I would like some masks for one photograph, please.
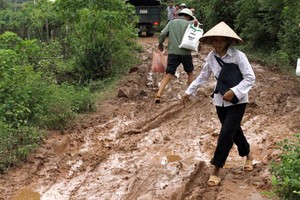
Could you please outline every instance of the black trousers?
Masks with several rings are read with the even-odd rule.
[[[210,163],[219,168],[222,168],[224,165],[231,149],[234,143],[237,145],[239,154],[242,157],[248,155],[250,151],[250,146],[245,137],[240,125],[245,111],[247,103],[243,104],[237,104],[232,106],[226,107],[222,107],[216,106],[217,114],[222,125],[218,140],[216,149],[213,157]]]

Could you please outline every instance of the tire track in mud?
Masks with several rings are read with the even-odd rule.
[[[212,200],[216,198],[216,194],[212,194],[211,192],[208,192],[206,183],[209,175],[209,173],[205,162],[201,161],[195,166],[195,170],[190,174],[191,175],[185,178],[188,179],[183,182],[185,182],[181,188],[174,192],[171,198],[173,200],[195,200],[193,199],[202,200]]]
[[[127,200],[138,199],[138,197],[148,193],[151,192],[152,188],[156,188],[155,187],[154,185],[156,181],[156,177],[158,176],[159,172],[155,172],[155,167],[153,164],[150,168],[150,171],[146,172],[149,174],[146,177],[142,178],[137,177],[130,185],[128,188],[128,189],[130,192],[130,194],[124,197],[124,200]],[[146,190],[143,189],[148,188],[150,187],[150,189]]]
[[[120,137],[124,137],[126,135],[136,134],[146,132],[150,130],[160,126],[164,121],[171,117],[175,117],[181,114],[180,112],[184,107],[184,105],[179,101],[180,102],[175,102],[170,105],[165,107],[158,112],[154,113],[149,119],[145,119],[144,121],[140,121],[132,128],[131,129],[119,134]]]

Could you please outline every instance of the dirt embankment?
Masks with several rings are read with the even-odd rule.
[[[278,157],[278,152],[275,143],[300,131],[300,95],[299,78],[294,77],[271,71],[260,65],[252,63],[257,79],[256,85],[250,92],[250,101],[242,125],[245,133],[250,142],[255,159],[255,164],[253,172],[243,172],[242,167],[245,158],[240,158],[235,147],[231,151],[226,164],[221,173],[222,183],[219,187],[210,188],[206,185],[211,167],[209,162],[214,150],[220,126],[213,106],[209,97],[213,89],[213,80],[206,86],[200,89],[196,98],[186,107],[181,104],[180,99],[186,88],[186,76],[181,67],[177,75],[166,88],[161,104],[155,105],[153,101],[157,88],[158,83],[163,75],[150,73],[149,69],[151,62],[151,52],[158,40],[154,38],[141,38],[140,42],[144,45],[145,51],[140,56],[143,62],[127,75],[113,98],[100,103],[97,112],[88,116],[79,124],[64,133],[51,133],[42,146],[31,155],[26,163],[21,166],[10,169],[6,174],[0,176],[0,199],[52,199],[90,199],[126,199],[130,200],[175,199],[232,200],[239,199],[262,200],[269,199],[260,192],[270,190],[270,162]],[[193,57],[197,75],[200,71],[206,55],[210,49],[204,46],[200,53]]]

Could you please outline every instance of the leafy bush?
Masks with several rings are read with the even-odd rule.
[[[31,127],[21,126],[17,129],[13,128],[8,124],[0,121],[0,173],[4,172],[7,169],[12,165],[19,162],[20,160],[24,160],[29,153],[30,153],[32,149],[37,147],[40,142],[43,135],[43,132],[37,130]]]
[[[262,56],[256,56],[256,60],[262,61],[264,62],[269,66],[273,66],[273,62],[267,62],[263,61],[267,59],[272,60],[274,59],[278,61],[277,66],[285,71],[294,71],[297,59],[300,54],[300,48],[296,48],[300,45],[300,31],[298,27],[300,20],[300,14],[299,9],[300,5],[300,1],[280,0],[255,0],[251,1],[247,0],[229,0],[231,1],[205,0],[200,1],[193,0],[191,5],[196,8],[196,14],[200,22],[204,24],[204,31],[208,30],[219,22],[224,21],[237,32],[245,42],[247,48],[244,49],[246,53],[256,51]]]
[[[95,1],[82,1],[58,0],[54,3],[57,11],[61,17],[63,23],[65,23],[61,30],[62,35],[60,36],[64,42],[63,46],[67,49],[65,56],[66,57],[74,60],[74,73],[80,83],[85,83],[91,80],[104,79],[114,75],[119,72],[127,70],[132,64],[133,61],[136,60],[134,55],[137,37],[134,26],[137,19],[132,17],[131,14],[134,8],[130,5],[118,0],[107,0],[99,2]],[[68,27],[67,31],[65,27]]]
[[[58,83],[66,82],[85,84],[91,80],[104,79],[113,76],[117,73],[126,71],[135,60],[135,50],[137,35],[135,31],[135,22],[137,22],[137,17],[133,17],[134,7],[122,1],[118,0],[88,1],[76,0],[57,0],[53,2],[46,0],[40,0],[33,4],[25,1],[22,5],[11,2],[3,4],[4,9],[0,11],[0,33],[7,31],[12,31],[24,38],[35,38],[37,41],[46,42],[49,48],[43,48],[38,51],[33,46],[37,43],[30,40],[26,40],[22,42],[32,42],[31,47],[26,50],[34,69],[38,69],[57,80]],[[29,55],[30,48],[34,52]],[[29,43],[24,45],[29,48]],[[53,49],[54,45],[59,48]],[[69,67],[64,68],[65,64]],[[16,46],[10,42],[14,47]]]
[[[35,113],[34,117],[33,122],[36,126],[49,128],[54,129],[61,129],[65,128],[68,124],[78,113],[82,113],[89,112],[94,110],[94,101],[93,96],[89,90],[85,88],[77,88],[74,86],[65,84],[58,86],[54,84],[49,85],[44,85],[45,90],[43,91],[43,95],[39,103],[35,108]]]
[[[89,89],[68,84],[58,84],[53,78],[46,76],[50,73],[41,73],[48,71],[41,68],[41,59],[40,61],[38,50],[43,51],[42,47],[36,43],[36,40],[24,40],[9,31],[0,36],[1,45],[0,48],[0,143],[0,173],[13,164],[25,158],[30,152],[30,150],[38,146],[40,140],[43,135],[41,129],[45,128],[58,129],[64,129],[68,124],[77,114],[92,111],[94,108],[94,100],[93,95]],[[39,70],[33,68],[39,66]]]
[[[275,187],[276,191],[282,199],[291,200],[295,200],[300,198],[300,134],[296,134],[294,140],[290,140],[286,139],[282,142],[280,144],[282,151],[280,155],[281,161],[280,163],[272,163],[272,169],[273,176],[272,181]]]
[[[47,110],[48,102],[53,98],[53,103],[60,104],[59,98],[65,98],[69,103],[65,107],[70,108],[71,112],[78,113],[86,112],[91,110],[93,101],[90,91],[85,88],[76,87],[65,84],[57,85],[54,79],[47,77],[46,69],[37,71],[31,66],[33,53],[31,47],[39,49],[38,45],[32,45],[35,41],[27,40],[25,41],[19,38],[17,39],[16,35],[11,33],[4,33],[0,38],[5,38],[13,43],[15,45],[9,45],[10,42],[3,42],[3,47],[10,48],[10,49],[0,49],[0,82],[1,88],[0,99],[1,103],[0,110],[1,116],[3,120],[14,124],[15,128],[19,126],[17,124],[25,125],[32,122],[36,114],[43,113],[39,107],[42,107],[47,113],[50,113],[48,108]],[[17,43],[13,41],[19,41]]]
[[[14,2],[2,2],[0,16],[0,54],[0,172],[20,159],[24,159],[31,149],[37,146],[42,135],[41,129],[47,128],[56,129],[64,129],[78,114],[94,110],[94,95],[89,89],[82,85],[94,86],[93,81],[97,83],[105,83],[101,90],[106,90],[106,82],[113,80],[130,67],[137,61],[135,52],[139,51],[141,47],[136,44],[137,35],[134,30],[134,24],[138,20],[130,15],[135,9],[123,1],[115,0],[92,1],[72,0],[57,0],[53,2],[46,0],[39,0],[34,6],[32,3],[14,4]]]
[[[299,10],[300,6],[300,1],[293,1],[285,0],[283,9],[281,13],[281,20],[283,21],[281,25],[281,28],[278,33],[279,43],[280,49],[285,52],[288,56],[289,61],[293,67],[296,66],[296,62],[300,55],[300,48],[298,48],[300,45],[300,30],[298,26],[300,22],[300,14]]]

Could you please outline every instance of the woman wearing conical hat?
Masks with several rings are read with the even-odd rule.
[[[231,149],[233,144],[237,144],[239,155],[246,158],[244,166],[244,171],[251,171],[253,168],[252,162],[253,158],[250,151],[250,146],[241,128],[241,123],[248,101],[248,93],[254,84],[255,80],[255,75],[251,66],[245,54],[231,46],[236,45],[243,44],[243,40],[224,22],[220,22],[203,35],[200,40],[202,44],[208,44],[213,46],[214,50],[209,53],[203,68],[199,76],[190,84],[183,97],[183,104],[187,103],[191,95],[196,95],[197,89],[202,86],[213,76],[216,80],[216,87],[212,95],[217,114],[222,126],[219,135],[214,155],[210,163],[214,166],[208,181],[208,186],[216,186],[220,184],[221,180],[219,176],[219,171],[224,165]]]

